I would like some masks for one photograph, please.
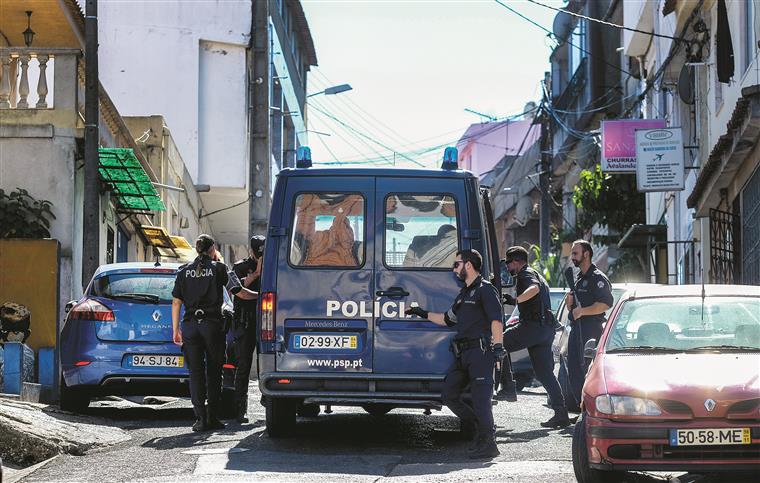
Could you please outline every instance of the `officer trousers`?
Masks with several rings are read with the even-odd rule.
[[[477,347],[464,350],[448,370],[443,386],[442,397],[443,403],[464,422],[477,424],[479,435],[494,435],[494,424],[491,401],[493,392],[493,371],[495,360],[493,353],[489,350],[484,351]],[[472,400],[472,407],[462,400],[462,394],[469,383]]]
[[[236,361],[236,366],[234,379],[236,407],[240,410],[244,410],[247,408],[249,380],[253,357],[253,353],[256,347],[257,339],[257,327],[254,319],[244,326],[238,322],[234,330],[234,338]]]
[[[520,321],[517,325],[510,327],[504,334],[503,344],[506,351],[513,352],[527,348],[536,377],[544,387],[550,399],[550,404],[554,410],[564,410],[564,399],[559,383],[553,371],[554,361],[552,350],[552,344],[554,336],[554,328],[549,325],[543,325],[538,321]]]
[[[205,319],[201,321],[194,319],[182,321],[182,335],[183,343],[182,350],[185,356],[190,375],[190,388],[191,400],[197,414],[202,414],[206,399],[211,412],[218,412],[222,387],[222,366],[224,361],[225,339],[222,320]]]
[[[588,367],[590,361],[586,361],[583,355],[583,350],[585,345],[588,340],[593,339],[599,341],[603,328],[603,320],[598,320],[581,318],[579,322],[577,321],[572,324],[568,340],[567,368],[570,391],[576,405],[579,405],[581,401],[581,395]]]

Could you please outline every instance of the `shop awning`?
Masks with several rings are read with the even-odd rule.
[[[184,237],[180,236],[169,235],[165,229],[160,226],[140,225],[139,229],[147,244],[154,247],[158,255],[162,257],[177,259],[178,262],[188,262],[193,260],[197,255],[196,251]]]
[[[102,181],[107,184],[117,210],[125,212],[164,211],[166,208],[145,171],[135,156],[133,150],[128,148],[99,148],[99,173]]]

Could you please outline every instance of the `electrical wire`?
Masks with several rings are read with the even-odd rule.
[[[612,27],[620,29],[657,37],[678,41],[685,41],[685,39],[676,37],[669,36],[652,32],[643,31],[638,29],[632,28],[595,18],[590,17],[567,10],[544,4],[535,0],[526,0],[529,2],[558,12],[567,14],[572,16],[590,21]]]
[[[227,207],[216,210],[206,213],[201,214],[198,218],[201,219],[227,210],[232,209],[249,202],[250,196],[250,194],[247,198],[240,202]]]
[[[557,37],[548,29],[515,10],[504,3],[500,0],[495,0],[493,1],[505,8],[511,12],[543,30],[559,44],[562,44]],[[601,62],[615,69],[632,77],[636,77],[626,70],[607,61],[603,57],[599,57]],[[573,47],[583,52],[590,57],[596,57],[591,52],[581,47],[574,44],[568,40],[563,41]]]
[[[339,138],[356,152],[359,157],[365,158],[367,162],[366,164],[376,164],[381,162],[391,164],[386,157],[381,154],[365,141],[364,139],[358,138],[360,142],[366,145],[380,156],[377,161],[371,161],[366,159],[366,155],[351,142],[341,135],[339,131],[335,129],[330,130]],[[338,128],[342,128],[350,135],[355,138],[358,136],[336,123]],[[319,117],[327,119],[323,122],[327,123],[328,118],[323,114],[317,111],[315,114]]]

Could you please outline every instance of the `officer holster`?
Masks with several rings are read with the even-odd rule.
[[[485,337],[481,338],[473,338],[451,339],[450,348],[456,358],[460,358],[463,352],[470,349],[477,348],[484,352],[490,349],[490,342]]]

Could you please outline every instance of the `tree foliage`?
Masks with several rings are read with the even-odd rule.
[[[583,170],[580,174],[580,179],[573,192],[573,202],[578,209],[577,221],[583,231],[587,231],[596,223],[617,233],[624,233],[632,224],[645,222],[645,199],[644,194],[637,191],[635,175],[627,174],[620,174],[612,175],[603,173],[598,163],[593,170]]]
[[[50,220],[56,218],[51,209],[52,203],[45,200],[36,200],[24,189],[18,188],[9,194],[0,188],[0,238],[50,238]]]
[[[543,257],[542,256],[540,247],[534,244],[530,246],[529,250],[533,255],[533,259],[530,263],[531,268],[539,272],[546,280],[550,287],[556,287],[563,286],[564,280],[561,264],[561,256],[555,253],[550,253]]]

